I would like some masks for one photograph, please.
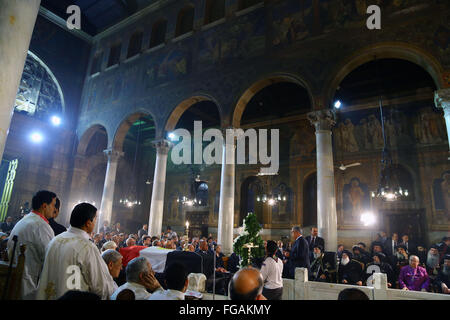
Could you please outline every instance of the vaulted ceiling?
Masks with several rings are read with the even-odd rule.
[[[81,18],[82,30],[91,35],[95,35],[116,24],[137,12],[158,1],[159,0],[42,0],[41,5],[42,6],[65,20],[70,16],[65,12],[70,5],[77,5],[80,7],[82,16]]]

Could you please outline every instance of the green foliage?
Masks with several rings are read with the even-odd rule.
[[[259,223],[255,214],[253,213],[248,213],[247,217],[244,220],[243,226],[244,228],[244,232],[236,238],[233,245],[233,249],[235,253],[241,257],[240,268],[248,266],[249,250],[243,246],[251,243],[256,247],[251,249],[250,254],[250,259],[260,258],[264,257],[265,251],[264,247],[264,243],[259,233],[262,228]]]

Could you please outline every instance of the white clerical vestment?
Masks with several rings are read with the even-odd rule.
[[[12,238],[16,235],[18,236],[18,240],[15,254],[14,263],[17,263],[20,253],[19,249],[21,244],[26,244],[24,270],[21,285],[21,297],[25,300],[31,300],[35,298],[36,291],[40,274],[44,263],[45,251],[48,244],[54,237],[54,232],[48,223],[42,217],[35,213],[31,212],[22,218],[15,226],[11,232],[7,246],[8,248],[8,255],[11,257],[14,245]]]
[[[114,292],[118,288],[109,272],[108,268],[99,251],[95,244],[89,240],[90,238],[86,231],[70,226],[68,230],[55,237],[48,245],[45,257],[45,261],[37,292],[37,300],[51,300],[58,299],[68,291],[73,290],[86,291],[96,294],[106,301]],[[79,271],[80,276],[76,277]]]

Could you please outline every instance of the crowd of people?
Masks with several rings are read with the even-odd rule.
[[[302,228],[296,226],[291,229],[291,240],[265,241],[266,257],[253,260],[253,267],[240,269],[240,257],[234,253],[227,257],[222,252],[221,245],[212,237],[197,237],[179,236],[170,226],[158,236],[148,234],[148,227],[145,223],[136,233],[126,233],[119,222],[110,226],[107,221],[96,233],[97,208],[87,203],[78,204],[72,211],[68,229],[54,221],[59,215],[60,202],[55,193],[39,190],[32,199],[32,210],[15,223],[10,216],[1,226],[1,250],[3,260],[18,259],[19,245],[13,255],[14,242],[10,240],[17,234],[20,244],[26,244],[25,263],[21,288],[22,299],[79,299],[81,291],[87,294],[82,297],[109,300],[183,300],[188,286],[188,275],[186,266],[177,262],[167,265],[163,274],[155,273],[150,262],[140,255],[140,251],[149,247],[154,247],[198,253],[205,263],[202,269],[207,279],[206,291],[226,295],[235,300],[281,300],[283,292],[283,278],[294,278],[296,268],[307,268],[309,281],[349,284],[358,286],[371,285],[373,272],[379,272],[387,274],[388,287],[405,290],[424,291],[450,294],[450,237],[446,238],[427,249],[410,241],[408,235],[402,235],[401,240],[395,232],[389,239],[385,232],[380,232],[369,248],[361,242],[349,249],[340,244],[335,252],[325,251],[325,240],[318,236],[318,228],[312,228],[310,236],[304,237]]]

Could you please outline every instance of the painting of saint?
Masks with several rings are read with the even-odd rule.
[[[361,180],[355,177],[351,179],[349,184],[344,185],[343,193],[344,215],[344,221],[358,222],[360,218],[361,214],[363,214],[365,210],[368,210],[370,206],[370,197],[368,188],[367,184],[364,184],[359,181]]]
[[[450,223],[450,171],[445,171],[442,175],[440,179],[435,179],[433,183],[433,201],[436,218],[438,218],[440,223]],[[442,222],[442,218],[444,219]]]

